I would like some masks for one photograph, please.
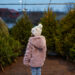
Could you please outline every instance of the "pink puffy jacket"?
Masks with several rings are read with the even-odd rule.
[[[33,37],[30,37],[27,45],[26,52],[23,59],[23,64],[27,66],[36,67],[42,67],[44,64],[46,57],[46,50],[47,52],[46,45],[46,41],[44,36],[37,36]]]

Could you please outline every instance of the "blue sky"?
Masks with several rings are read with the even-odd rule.
[[[37,6],[22,6],[24,7],[26,7],[27,10],[33,10],[31,11],[35,10],[33,11],[39,10],[37,11],[43,10],[48,8],[48,5],[41,6],[37,5]],[[47,3],[51,0],[23,0],[24,4],[25,2],[28,3]],[[64,7],[65,9],[65,6],[63,5],[51,5],[52,9],[58,11],[63,11],[64,10],[65,11]],[[16,9],[17,10],[22,8],[22,7],[21,5],[15,6],[17,5],[11,6],[6,5],[4,6],[5,5],[0,5],[0,8],[5,8]],[[58,3],[71,2],[75,2],[75,0],[53,0],[50,2],[54,3]],[[1,0],[0,3],[19,3],[19,0]]]

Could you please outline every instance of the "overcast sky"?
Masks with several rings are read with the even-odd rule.
[[[40,6],[41,5],[33,6],[25,6],[24,4],[23,8],[27,7],[25,8],[28,10],[33,10],[31,11],[35,10],[33,11],[40,10],[38,11],[43,10],[48,8],[48,5]],[[23,3],[26,3],[24,2],[29,3],[49,3],[50,0],[23,0]],[[22,6],[20,5],[16,5],[18,6],[14,5],[10,6],[7,5],[3,6],[5,5],[0,5],[0,8],[5,8],[16,9],[17,10],[22,8]],[[51,5],[52,9],[58,11],[58,10],[61,11],[66,10],[64,8],[66,7],[63,5]],[[52,0],[51,3],[62,3],[67,2],[65,3],[70,2],[75,2],[75,0]],[[19,3],[20,0],[0,0],[0,3]]]

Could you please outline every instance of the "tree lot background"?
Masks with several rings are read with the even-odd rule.
[[[72,62],[75,62],[75,11],[71,11],[63,18],[59,21],[56,20],[56,14],[53,13],[51,9],[48,8],[48,9],[49,10],[44,12],[44,16],[40,19],[40,23],[44,24],[43,25],[43,29],[42,36],[43,34],[46,38],[47,44],[47,55],[48,53],[49,52],[55,52],[59,55],[63,56],[64,57],[68,60]],[[10,64],[15,61],[16,61],[16,58],[24,54],[25,52],[26,47],[28,40],[31,35],[31,28],[34,26],[29,19],[25,11],[23,15],[19,20],[18,20],[13,28],[9,29],[8,28],[4,21],[1,18],[0,21],[0,68],[3,69],[3,67],[4,67]]]

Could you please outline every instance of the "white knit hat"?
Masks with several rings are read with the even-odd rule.
[[[38,36],[41,35],[42,31],[42,26],[43,28],[42,24],[38,24],[38,26],[36,26],[33,28],[32,28],[31,32],[34,36]]]

